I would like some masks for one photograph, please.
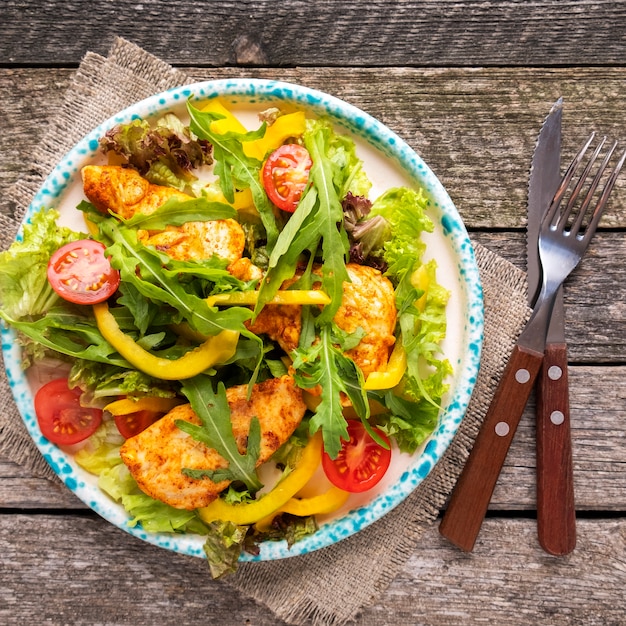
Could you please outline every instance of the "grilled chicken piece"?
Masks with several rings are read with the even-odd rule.
[[[154,184],[145,179],[135,170],[118,166],[97,166],[89,165],[82,169],[83,188],[86,196],[96,207],[100,211],[107,213],[111,211],[124,219],[128,219],[137,213],[149,215],[170,198],[189,200],[191,196],[172,188]],[[211,258],[214,254],[226,259],[232,263],[242,258],[245,242],[245,235],[239,223],[232,219],[199,222],[188,222],[179,227],[171,226],[163,231],[154,232],[142,230],[138,231],[138,238],[145,245],[152,245],[176,260],[203,260]]]
[[[390,281],[374,268],[355,264],[346,265],[351,282],[344,283],[342,304],[335,315],[334,320],[340,328],[350,333],[356,331],[360,326],[366,334],[357,346],[346,353],[361,369],[366,377],[370,372],[382,370],[387,363],[390,349],[395,342],[394,334],[397,316],[394,288]],[[266,305],[254,321],[248,325],[249,329],[256,334],[266,334],[275,341],[288,353],[298,346],[301,329],[301,307],[297,305]]]
[[[181,419],[196,424],[201,424],[190,405],[178,405],[166,415],[139,434],[127,440],[121,447],[120,456],[139,486],[145,493],[176,508],[190,510],[208,505],[228,486],[229,481],[214,482],[208,478],[192,479],[182,473],[183,468],[210,470],[227,467],[227,463],[216,451],[197,441],[176,426],[175,421]],[[302,419],[306,409],[300,389],[296,387],[291,376],[283,376],[254,385],[250,400],[246,400],[248,385],[241,385],[227,389],[226,393],[231,412],[232,429],[240,452],[245,453],[251,419],[255,416],[259,418],[261,433],[261,444],[259,464],[266,461],[291,435]]]

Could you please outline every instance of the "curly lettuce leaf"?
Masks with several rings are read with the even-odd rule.
[[[426,213],[428,200],[421,189],[393,188],[382,194],[374,203],[367,219],[383,218],[389,227],[391,235],[375,253],[382,255],[388,266],[386,274],[394,284],[400,337],[407,356],[407,368],[399,387],[403,398],[398,398],[390,392],[386,394],[370,394],[392,411],[381,427],[394,436],[403,450],[413,452],[434,429],[442,399],[449,387],[447,379],[452,372],[452,366],[442,353],[441,344],[446,335],[446,307],[450,293],[436,281],[437,262],[432,260],[424,264],[422,260],[425,249],[422,232],[432,232],[434,225]],[[427,277],[425,291],[413,284],[412,279],[418,267]],[[416,305],[426,291],[425,302],[420,306]]]
[[[131,395],[135,396],[172,397],[176,395],[171,383],[153,378],[137,370],[123,368],[98,362],[81,359],[74,359],[68,378],[71,387],[78,385],[87,390],[87,402],[98,401],[111,398],[115,399],[121,396]]]
[[[18,320],[27,317],[39,317],[59,301],[59,297],[52,289],[47,279],[47,268],[50,257],[59,248],[69,242],[87,237],[66,227],[59,227],[56,221],[60,214],[54,209],[41,209],[34,213],[29,223],[25,224],[20,238],[11,245],[9,249],[0,254],[0,305],[4,319]]]
[[[203,547],[209,566],[212,578],[217,579],[236,572],[238,568],[238,561],[243,549],[249,527],[236,525],[231,522],[215,521],[208,524],[208,535]]]
[[[162,117],[153,128],[148,121],[136,119],[127,124],[119,124],[108,130],[100,142],[100,147],[105,153],[111,151],[121,156],[146,179],[153,183],[167,186],[182,190],[188,187],[193,188],[193,183],[198,179],[191,170],[213,163],[211,143],[196,137],[173,113]]]
[[[129,527],[141,526],[145,531],[157,533],[165,532],[207,534],[208,530],[195,511],[177,509],[152,498],[141,491],[123,463],[118,463],[101,471],[99,475],[98,486],[114,500],[120,503],[132,518],[127,523]]]

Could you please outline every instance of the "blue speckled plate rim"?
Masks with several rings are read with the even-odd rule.
[[[467,301],[465,324],[466,361],[455,379],[454,392],[440,418],[439,424],[416,462],[390,488],[367,505],[321,527],[317,533],[289,547],[285,541],[262,543],[259,555],[242,554],[241,561],[271,560],[309,553],[340,541],[373,523],[403,501],[424,479],[443,455],[457,431],[469,403],[479,370],[483,336],[483,306],[481,281],[471,242],[455,206],[437,177],[416,153],[395,133],[371,116],[352,105],[318,90],[280,81],[257,79],[222,79],[178,87],[150,97],[131,106],[102,123],[78,143],[54,168],[34,198],[25,217],[27,221],[41,205],[50,207],[76,175],[82,162],[96,153],[100,135],[113,125],[134,118],[157,114],[176,107],[189,98],[197,100],[221,96],[247,100],[251,103],[280,100],[304,106],[319,115],[328,115],[397,163],[410,177],[426,188],[432,201],[432,207],[441,214],[441,225],[455,255]],[[141,527],[129,527],[127,514],[100,491],[70,457],[42,437],[35,418],[32,397],[24,374],[19,365],[20,360],[14,331],[2,326],[2,345],[7,374],[16,403],[30,435],[47,461],[66,486],[99,515],[123,530],[149,543],[187,555],[203,557],[203,539],[197,536],[145,532]]]

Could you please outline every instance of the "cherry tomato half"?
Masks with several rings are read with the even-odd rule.
[[[288,212],[294,212],[308,181],[312,163],[309,153],[306,148],[297,144],[285,144],[276,149],[268,158],[263,168],[263,184],[270,201],[279,208]]]
[[[140,433],[157,420],[161,413],[147,410],[141,410],[136,412],[124,415],[118,415],[114,416],[114,420],[120,434],[126,439],[130,438]]]
[[[48,265],[47,273],[48,281],[56,293],[64,299],[76,304],[92,304],[104,301],[112,295],[117,290],[120,280],[120,273],[111,266],[109,259],[104,255],[105,247],[101,242],[88,239],[67,243],[60,248],[52,255]]]
[[[391,450],[389,446],[386,450],[373,439],[359,420],[347,420],[349,440],[343,440],[341,449],[336,459],[332,459],[325,451],[322,455],[322,466],[327,477],[333,485],[348,492],[357,493],[369,490],[380,481],[388,469],[391,458]],[[374,428],[375,432],[389,445],[388,437],[378,429]]]
[[[102,421],[102,411],[94,408],[82,407],[80,403],[81,390],[76,388],[70,390],[67,378],[59,378],[51,381],[41,387],[36,394],[34,401],[36,415],[41,432],[50,442],[59,445],[70,445],[78,443],[84,440],[94,433]]]

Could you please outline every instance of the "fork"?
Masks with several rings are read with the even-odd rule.
[[[531,317],[517,341],[467,461],[452,494],[439,528],[441,534],[466,552],[472,550],[515,432],[541,366],[545,349],[547,332],[558,289],[581,260],[595,232],[619,173],[626,159],[626,151],[622,154],[605,183],[585,228],[583,223],[611,158],[617,147],[617,141],[611,146],[594,176],[584,197],[580,194],[606,141],[606,136],[593,152],[573,189],[563,211],[561,206],[571,182],[595,136],[593,132],[568,168],[541,224],[538,243],[543,276],[541,290]]]

